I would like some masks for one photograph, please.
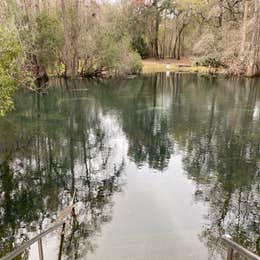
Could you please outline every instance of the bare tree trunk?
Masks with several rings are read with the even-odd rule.
[[[162,58],[164,59],[166,55],[165,56],[166,48],[166,11],[165,9],[164,22],[164,31],[163,38],[162,53]]]
[[[176,35],[173,49],[172,54],[172,58],[176,59],[177,55],[176,54],[176,49],[178,41],[178,35]]]
[[[155,35],[154,39],[155,55],[156,58],[159,58],[159,29],[160,17],[160,13],[158,7],[158,0],[154,0],[153,4],[156,11],[155,24]]]
[[[259,55],[260,47],[259,43],[260,39],[260,0],[255,0],[254,20],[253,34],[252,36],[250,52],[249,57],[249,64],[247,68],[246,75],[246,76],[251,77],[256,76],[260,74],[260,66]]]
[[[245,52],[245,47],[247,31],[247,23],[248,7],[248,0],[244,0],[243,3],[244,1],[244,8],[243,19],[242,34],[242,38],[240,52],[240,57],[243,57]]]
[[[42,5],[43,10],[48,12],[49,13],[50,4],[48,0],[44,0],[42,4],[43,6]]]
[[[177,55],[177,59],[180,60],[181,52],[180,54],[181,50],[181,35],[182,31],[180,31],[178,37],[178,48]]]
[[[174,45],[172,53],[172,57],[175,59],[177,56],[176,52],[178,40],[178,29],[177,20],[176,22],[176,34],[175,38]]]
[[[62,17],[63,21],[64,32],[65,50],[65,77],[71,77],[72,75],[71,57],[71,52],[69,35],[68,20],[67,22],[66,11],[65,0],[61,0]]]
[[[40,2],[41,1],[37,0],[35,2],[35,10],[37,16],[40,12]]]
[[[49,80],[49,78],[46,71],[45,67],[39,63],[37,58],[36,55],[33,55],[33,62],[35,70],[34,72],[36,80],[37,84],[38,82],[38,87],[40,87]]]
[[[177,55],[177,59],[180,60],[181,54],[181,37],[183,33],[183,31],[186,25],[184,23],[178,33],[178,48]]]
[[[167,55],[171,57],[172,57],[172,45],[174,32],[173,27],[172,25],[172,30],[171,34],[168,48],[168,52]]]
[[[30,20],[31,5],[30,3],[29,3],[25,0],[23,2],[24,13],[25,12],[29,20]]]
[[[72,76],[76,76],[78,72],[78,46],[79,28],[79,0],[75,0],[75,15],[73,23],[73,33],[72,40],[73,52],[72,69]]]
[[[157,13],[156,16],[156,27],[155,42],[155,50],[156,58],[159,58],[159,43],[158,45],[159,39],[159,13]]]
[[[182,27],[179,29],[176,25],[176,36],[174,44],[173,53],[173,58],[175,58],[179,60],[181,55],[181,37],[184,29],[186,25],[187,24],[182,24]]]
[[[218,26],[221,27],[222,27],[223,22],[223,18],[224,8],[223,0],[220,0],[219,3],[219,8],[220,12],[218,18]]]

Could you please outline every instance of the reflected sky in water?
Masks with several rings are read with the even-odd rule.
[[[189,75],[172,74],[168,77],[164,74],[153,74],[126,80],[95,80],[52,81],[49,88],[39,94],[20,91],[16,97],[16,110],[0,121],[0,257],[35,235],[50,226],[62,209],[67,206],[76,189],[76,214],[67,225],[66,237],[62,250],[63,259],[225,259],[226,252],[220,242],[220,236],[227,232],[239,243],[260,255],[260,82],[255,80],[214,78]],[[59,245],[60,232],[56,231],[43,240],[46,258],[55,260],[60,250]],[[20,259],[36,259],[37,248],[33,245]]]

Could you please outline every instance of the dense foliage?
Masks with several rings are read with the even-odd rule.
[[[44,12],[39,14],[36,18],[36,22],[35,45],[34,43],[35,50],[35,54],[38,58],[40,63],[46,66],[52,65],[56,62],[59,57],[59,51],[63,46],[64,42],[62,26],[56,18]]]
[[[87,76],[109,76],[139,73],[142,68],[141,58],[150,57],[160,59],[170,58],[177,59],[188,57],[196,64],[215,67],[225,66],[230,74],[253,76],[260,75],[260,0],[154,0],[108,1],[102,2],[86,0],[26,0],[22,1],[14,0],[2,0],[0,4],[0,22],[6,29],[1,34],[2,39],[7,38],[2,47],[6,46],[14,51],[13,60],[10,61],[9,68],[1,68],[2,84],[10,86],[4,91],[11,97],[10,89],[15,89],[11,86],[19,83],[14,75],[18,70],[29,73],[40,82],[46,81],[50,75],[57,75],[66,77]],[[13,69],[12,67],[19,54],[14,47],[19,45],[23,52],[24,59],[20,66]],[[2,105],[6,104],[7,110],[12,100],[1,99]],[[14,34],[17,40],[9,42],[7,34]],[[11,79],[11,84],[5,82]],[[4,55],[1,59],[7,59]]]
[[[11,98],[17,86],[17,81],[19,69],[18,66],[18,60],[21,55],[22,51],[21,46],[17,38],[17,35],[13,32],[8,31],[5,27],[0,27],[0,116],[4,115],[7,111],[13,107],[13,102]]]

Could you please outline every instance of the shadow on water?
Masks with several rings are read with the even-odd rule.
[[[102,233],[102,226],[113,218],[113,197],[115,193],[121,192],[127,181],[124,177],[128,160],[132,161],[140,168],[146,166],[157,172],[164,172],[169,166],[169,162],[174,155],[180,154],[187,179],[191,180],[196,188],[192,198],[196,202],[204,202],[208,208],[205,224],[198,234],[199,238],[210,250],[225,254],[218,240],[222,234],[229,233],[236,242],[259,254],[260,220],[260,87],[259,81],[238,79],[232,80],[199,77],[195,75],[172,74],[168,77],[164,74],[154,74],[130,80],[86,81],[52,82],[55,88],[51,88],[44,94],[19,93],[16,98],[16,111],[0,121],[0,151],[0,257],[50,224],[60,210],[68,204],[75,189],[77,189],[78,215],[74,218],[63,250],[65,255],[77,259],[96,249],[95,236]]]

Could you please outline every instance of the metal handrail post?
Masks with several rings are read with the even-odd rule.
[[[38,235],[32,239],[26,242],[22,245],[16,249],[12,252],[0,259],[1,260],[10,260],[18,256],[22,253],[29,247],[36,242],[41,238],[45,236],[51,232],[55,230],[59,227],[63,225],[63,222],[60,222]]]
[[[62,226],[62,238],[61,236],[62,241],[61,241],[63,244],[64,237],[64,233],[66,222],[66,218],[67,218],[69,214],[75,214],[74,209],[74,203],[76,194],[76,190],[75,188],[71,202],[69,206],[63,210],[63,213],[55,224],[50,228],[46,230],[30,240],[26,242],[12,252],[1,258],[0,260],[11,260],[16,257],[20,255],[22,253],[33,244],[38,241],[38,248],[39,258],[40,260],[44,260],[43,248],[42,243],[42,238],[51,232]]]
[[[39,256],[39,260],[44,260],[43,252],[42,239],[41,237],[38,241],[38,248]]]

